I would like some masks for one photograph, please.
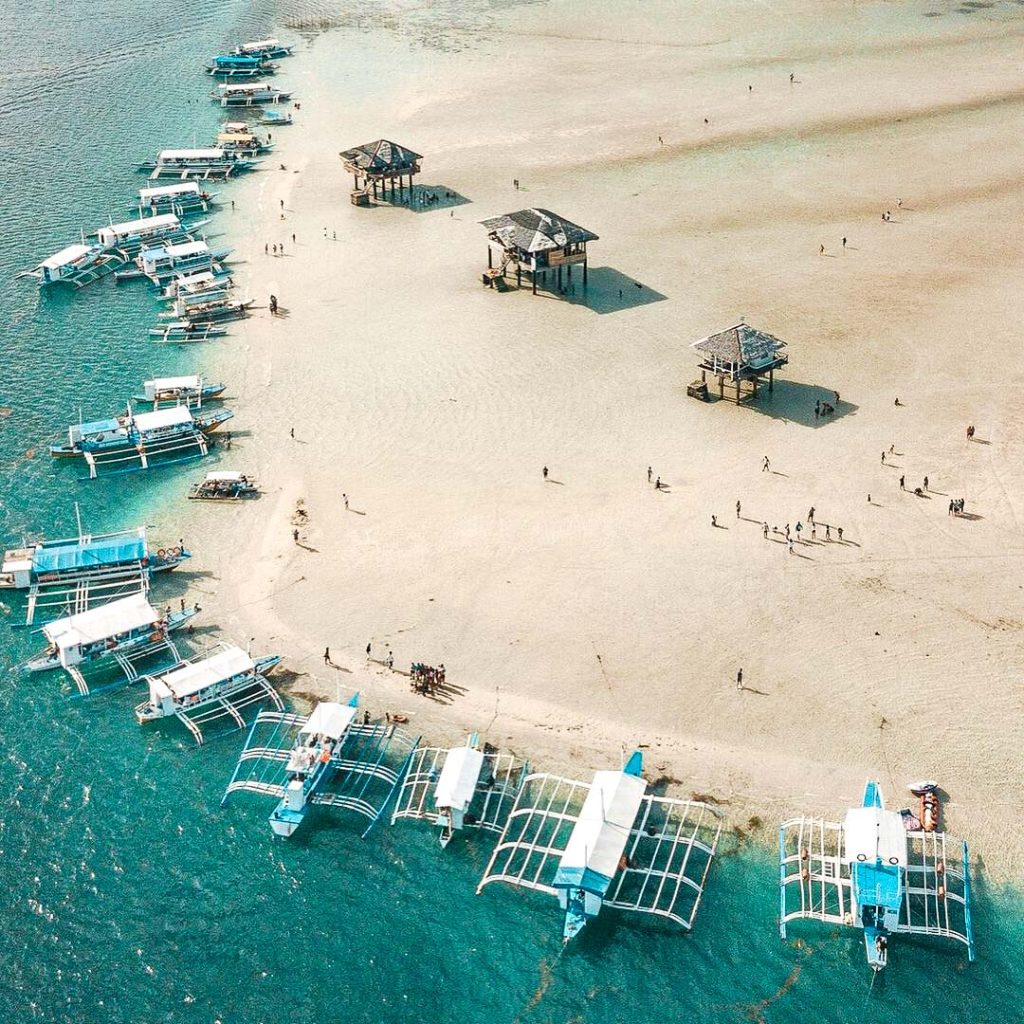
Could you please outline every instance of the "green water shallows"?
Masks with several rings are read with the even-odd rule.
[[[272,840],[265,802],[241,798],[224,812],[217,806],[241,738],[194,750],[175,728],[138,729],[130,713],[136,694],[120,693],[88,703],[67,701],[54,677],[22,677],[13,672],[35,639],[9,627],[4,640],[5,683],[0,692],[0,964],[0,1020],[7,1022],[298,1022],[577,1021],[850,1022],[1006,1022],[1018,1019],[1024,942],[1020,896],[977,885],[978,964],[968,967],[963,952],[894,942],[891,967],[871,991],[857,936],[809,926],[793,930],[804,942],[783,944],[776,937],[776,864],[763,846],[719,859],[694,934],[608,912],[564,953],[554,901],[496,886],[475,897],[489,842],[455,842],[444,855],[425,826],[380,828],[365,842],[345,816],[319,814],[288,843]],[[98,285],[77,294],[40,292],[12,275],[110,217],[121,218],[141,179],[131,166],[161,146],[209,138],[219,116],[197,67],[220,45],[269,29],[279,13],[269,1],[141,5],[115,0],[52,8],[41,0],[0,7],[0,29],[9,49],[0,83],[0,224],[0,301],[5,375],[0,403],[14,410],[0,425],[0,536],[74,530],[73,499],[95,530],[146,521],[172,532],[187,469],[78,484],[75,472],[38,454],[44,442],[79,413],[105,416],[151,372],[188,372],[198,354],[186,349],[155,349],[145,336],[155,305],[141,286]],[[352,76],[373,78],[352,53]],[[379,6],[336,3],[362,16]]]

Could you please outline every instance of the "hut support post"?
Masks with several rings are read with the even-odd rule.
[[[774,388],[773,386],[774,384],[773,379],[774,369],[772,368],[769,372],[769,388],[768,386],[769,393],[772,393]]]
[[[492,252],[490,246],[488,246],[487,254],[487,258],[488,270],[493,269],[492,256]]]
[[[585,258],[582,265],[583,269],[583,285],[586,289],[588,276],[587,271],[587,261]]]

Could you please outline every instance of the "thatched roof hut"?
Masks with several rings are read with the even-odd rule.
[[[393,197],[397,180],[400,198],[405,187],[405,178],[408,177],[408,188],[411,196],[413,185],[413,175],[420,173],[422,156],[403,146],[385,139],[378,140],[340,152],[345,168],[354,176],[354,188],[358,192],[372,187],[374,198],[378,197],[378,186],[385,193],[390,184]]]
[[[720,396],[724,398],[724,384],[726,380],[735,385],[737,402],[746,397],[756,397],[758,382],[766,376],[770,392],[773,388],[774,371],[788,363],[788,357],[782,350],[786,348],[786,343],[772,335],[741,323],[692,343],[691,347],[701,354],[702,379],[706,381],[708,372],[718,378]],[[746,382],[752,385],[745,395],[741,391],[741,385]]]

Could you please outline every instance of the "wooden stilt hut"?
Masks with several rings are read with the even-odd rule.
[[[788,363],[788,356],[782,352],[787,343],[742,322],[734,326],[690,344],[701,356],[701,380],[690,385],[688,393],[697,397],[707,398],[708,375],[713,376],[720,399],[728,397],[738,403],[756,398],[759,384],[766,384],[770,393],[774,388],[774,371]],[[733,393],[727,393],[727,387],[733,389]]]
[[[566,273],[566,288],[572,283],[572,266],[581,264],[583,288],[587,286],[587,242],[599,239],[595,234],[544,209],[526,209],[480,222],[488,231],[488,269],[483,275],[484,284],[503,290],[510,267],[514,266],[517,287],[521,286],[523,273],[531,277],[533,294],[537,294],[538,282],[544,287],[548,286],[547,274],[552,273],[552,283],[563,294],[563,267]]]
[[[356,205],[369,205],[371,193],[373,201],[395,201],[397,195],[398,202],[407,201],[412,197],[414,175],[420,173],[422,156],[405,147],[387,140],[381,139],[376,141],[341,152],[340,156],[347,171],[353,175],[354,185],[350,200]]]

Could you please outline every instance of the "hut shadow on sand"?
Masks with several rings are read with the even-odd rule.
[[[859,406],[844,399],[838,402],[832,389],[813,384],[776,378],[773,392],[760,392],[756,402],[749,403],[750,408],[765,415],[804,426],[819,428],[828,426],[831,422],[857,413]],[[821,415],[820,408],[827,403],[835,410],[831,413]],[[819,415],[815,416],[816,402],[819,407]]]
[[[418,184],[413,188],[411,196],[403,203],[393,205],[403,205],[417,213],[422,213],[444,209],[448,209],[470,204],[471,200],[445,185],[434,185]]]
[[[601,315],[619,312],[667,300],[667,296],[611,267],[592,267],[589,272],[588,286],[585,291],[579,288],[575,292],[562,297],[574,303],[582,305]]]

